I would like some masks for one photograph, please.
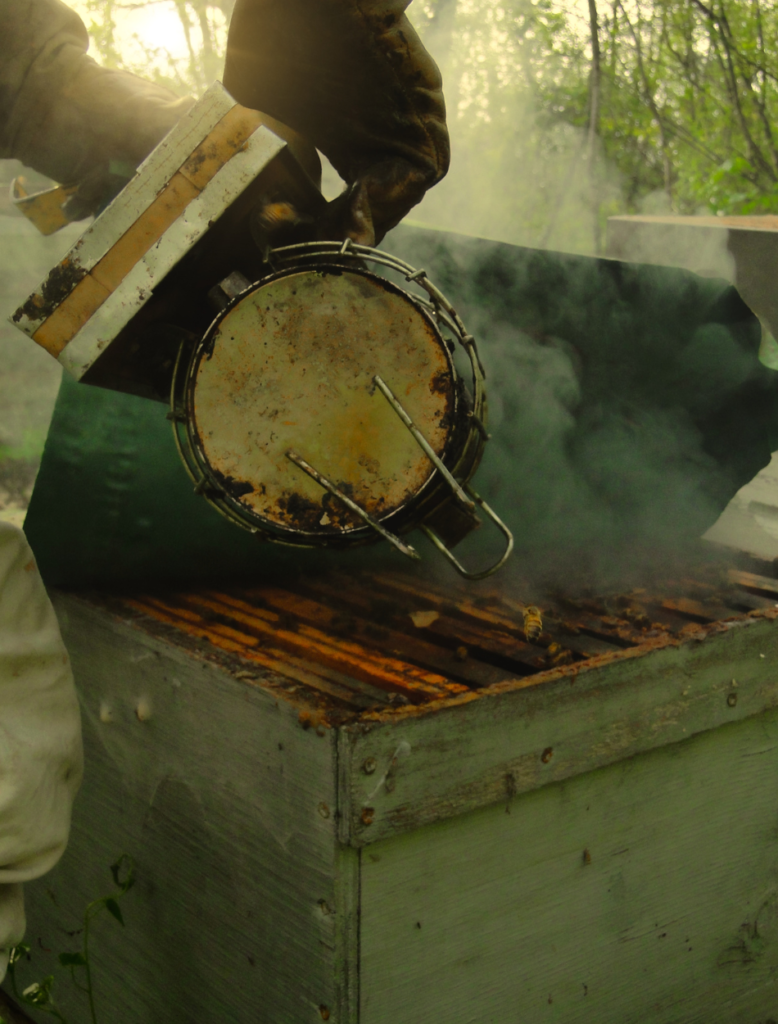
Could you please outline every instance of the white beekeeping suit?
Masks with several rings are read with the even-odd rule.
[[[72,804],[82,779],[83,767],[79,708],[69,661],[52,607],[23,532],[0,520],[0,980],[7,970],[8,952],[23,937],[25,922],[21,883],[35,879],[53,867],[65,849],[69,832]]]

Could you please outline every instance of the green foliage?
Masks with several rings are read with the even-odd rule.
[[[573,247],[590,247],[591,222],[617,212],[778,213],[778,34],[778,0],[596,0],[599,76],[592,76],[592,32],[587,5],[572,5],[562,0],[417,0],[410,13],[431,51],[442,66],[454,147],[457,198],[467,192],[466,201],[452,202],[452,185],[434,191],[420,216],[445,225],[539,245],[563,239]],[[199,94],[220,75],[233,0],[82,0],[98,57],[109,66],[124,67],[185,92]],[[136,45],[132,56],[117,28],[123,11],[147,7],[176,14],[187,43],[187,56],[171,56],[164,43]],[[589,126],[593,87],[599,96],[599,113],[592,133]]]
[[[84,912],[81,950],[77,952],[63,952],[58,955],[58,963],[70,971],[72,981],[76,988],[87,996],[92,1024],[98,1024],[94,998],[89,946],[91,923],[104,909],[124,927],[123,917],[118,901],[135,885],[135,874],[133,860],[127,855],[123,855],[110,869],[116,887],[115,891],[88,904]],[[70,1024],[57,1005],[53,995],[54,975],[49,975],[39,982],[33,982],[20,991],[17,975],[18,966],[24,961],[31,959],[30,946],[20,943],[11,950],[9,959],[8,972],[15,998],[22,1004],[47,1013],[63,1024]]]
[[[186,41],[187,52],[185,57],[173,55],[163,39],[156,45],[150,45],[134,35],[132,49],[122,45],[119,25],[122,12],[141,8],[160,9],[157,0],[130,0],[86,0],[87,24],[94,49],[105,66],[132,71],[163,84],[180,94],[200,95],[217,79],[221,78],[226,38],[226,30],[235,0],[173,0],[175,11]]]
[[[592,93],[592,32],[586,4],[576,7],[559,0],[458,0],[455,18],[449,17],[451,43],[443,46],[435,29],[442,9],[454,0],[428,0],[417,16],[422,34],[436,54],[441,54],[455,145],[454,160],[467,161],[473,151],[494,170],[495,188],[503,194],[502,223],[510,223],[513,209],[524,222],[553,220],[579,180],[593,174],[597,178],[588,197],[581,188],[578,205],[597,204],[601,212],[657,212],[729,214],[778,213],[778,45],[778,2],[763,0],[596,0],[599,71],[599,116],[595,131],[597,153],[589,154],[588,132]],[[478,122],[490,123],[504,146],[512,123],[520,125],[520,137],[507,159],[513,164],[516,184],[511,194],[492,151],[486,151]],[[559,145],[563,129],[580,132],[580,144]],[[602,183],[610,175],[612,189],[603,196]],[[532,203],[517,194],[531,186]],[[471,200],[480,201],[476,185]],[[539,233],[526,241],[543,241]]]
[[[603,51],[608,87],[604,107],[610,110],[611,123],[603,126],[602,136],[609,155],[627,174],[633,196],[644,194],[653,185],[666,191],[669,206],[681,212],[751,213],[777,209],[778,156],[772,123],[778,104],[778,8],[769,0],[713,0],[709,5],[697,0],[655,0],[631,3],[614,0],[602,16]]]

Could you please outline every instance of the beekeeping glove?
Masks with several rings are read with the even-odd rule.
[[[297,131],[324,153],[347,184],[347,191],[331,204],[318,229],[320,237],[349,237],[363,244],[374,244],[405,215],[448,170],[449,146],[440,74],[404,13],[410,0],[237,0],[229,33],[223,84],[239,103],[266,112]]]
[[[88,36],[81,19],[60,0],[0,0],[0,158],[14,158],[63,184],[83,185],[69,203],[73,220],[94,212],[117,186],[116,165],[135,166],[146,157],[194,101],[176,97],[171,91],[128,73],[102,68],[86,55]]]

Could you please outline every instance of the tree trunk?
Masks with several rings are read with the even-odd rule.
[[[598,19],[596,0],[588,0],[592,54],[592,60],[589,81],[588,167],[588,177],[590,190],[593,224],[593,240],[595,253],[600,254],[602,247],[600,220],[599,190],[597,178],[597,159],[599,151],[599,133],[601,78],[601,61]]]

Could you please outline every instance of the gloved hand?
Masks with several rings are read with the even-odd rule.
[[[238,102],[278,118],[326,154],[349,188],[330,205],[316,232],[320,238],[350,238],[365,245],[379,242],[448,170],[449,145],[439,71],[404,14],[410,0],[237,0],[229,32],[224,84]]]
[[[111,162],[135,166],[146,157],[194,101],[190,98],[180,99],[166,89],[125,72],[102,68],[87,56],[88,34],[79,17],[60,0],[0,0],[0,139],[0,157],[13,157],[63,184],[84,183],[68,212],[83,218],[96,210],[117,186],[110,169]]]

